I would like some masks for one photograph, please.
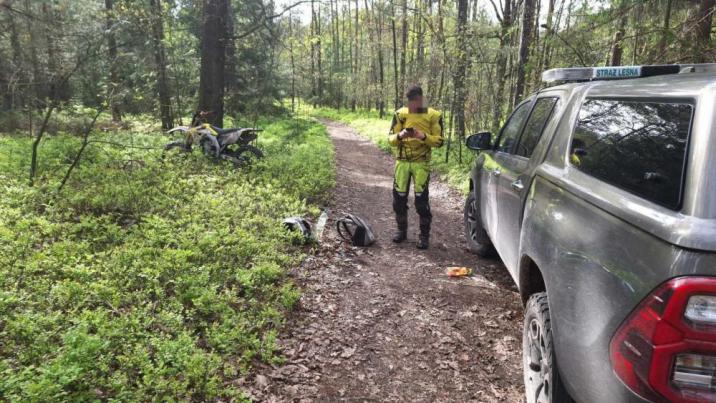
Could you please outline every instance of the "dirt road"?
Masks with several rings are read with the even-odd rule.
[[[467,252],[462,235],[462,197],[435,177],[431,180],[430,197],[434,219],[431,248],[426,251],[417,250],[414,245],[417,234],[417,216],[411,204],[409,242],[395,246],[390,240],[394,227],[391,203],[393,159],[343,124],[325,121],[336,148],[337,186],[330,206],[333,219],[345,210],[365,216],[374,227],[379,242],[370,248],[353,248],[339,241],[330,220],[321,245],[292,276],[306,289],[299,307],[278,341],[286,358],[284,364],[260,367],[240,383],[254,399],[266,401],[467,401],[522,401],[521,356],[521,303],[507,272],[498,260],[481,260]],[[444,273],[446,266],[470,266],[476,271],[473,277],[459,279],[448,278]]]

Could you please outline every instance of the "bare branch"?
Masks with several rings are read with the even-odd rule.
[[[70,176],[72,172],[77,165],[85,149],[89,143],[89,136],[98,118],[102,112],[103,108],[98,108],[97,112],[94,116],[92,120],[85,128],[83,135],[83,140],[82,144],[75,157],[72,163],[66,172],[58,188],[56,193],[59,194],[62,190]]]
[[[287,12],[296,7],[302,4],[311,3],[312,0],[301,0],[291,5],[286,7],[280,12],[276,14],[270,15],[266,15],[266,9],[262,7],[262,15],[254,25],[244,32],[237,35],[232,36],[231,39],[241,39],[249,36],[265,26],[268,21],[278,18],[282,16]],[[321,1],[315,1],[313,2],[321,4]]]
[[[53,102],[48,107],[42,124],[32,143],[31,163],[30,167],[29,180],[29,186],[33,186],[36,174],[37,168],[37,156],[39,144],[43,137],[47,128],[48,123],[51,116],[56,106],[57,105]]]
[[[494,1],[495,0],[490,0],[490,2],[492,6],[494,9],[496,17],[500,23],[501,24],[503,23],[503,19],[501,14],[501,10],[499,9],[498,8]],[[506,0],[509,1],[511,0]]]

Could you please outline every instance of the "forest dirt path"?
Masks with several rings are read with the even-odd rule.
[[[522,307],[511,279],[500,261],[479,259],[467,251],[462,237],[462,213],[463,197],[435,177],[431,180],[430,196],[434,220],[430,250],[416,250],[417,218],[411,199],[409,241],[399,245],[390,242],[394,227],[391,194],[393,159],[345,125],[324,120],[336,148],[337,182],[330,205],[332,213],[320,246],[292,275],[305,291],[298,308],[278,340],[286,361],[275,366],[261,365],[239,384],[255,399],[263,401],[509,401],[522,401],[521,348]],[[338,240],[334,219],[348,211],[367,217],[379,241],[369,248],[354,248]],[[444,270],[449,266],[469,266],[475,271],[473,277],[456,279],[447,277]]]

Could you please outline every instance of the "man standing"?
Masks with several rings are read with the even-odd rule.
[[[415,199],[415,206],[420,218],[420,235],[417,245],[418,249],[426,249],[429,245],[429,237],[432,215],[430,210],[428,189],[430,173],[431,148],[443,146],[443,122],[440,112],[426,107],[421,87],[415,84],[406,91],[407,106],[395,111],[389,135],[389,142],[395,150],[396,162],[394,178],[393,199],[393,208],[396,215],[398,230],[393,239],[394,242],[399,243],[407,239],[408,212],[408,194],[412,177]]]

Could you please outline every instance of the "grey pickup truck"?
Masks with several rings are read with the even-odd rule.
[[[697,402],[716,401],[716,64],[551,69],[543,73],[543,81],[556,84],[536,92],[517,106],[498,134],[480,133],[467,137],[466,146],[480,152],[471,174],[470,191],[465,207],[465,233],[470,250],[480,255],[499,254],[517,285],[525,305],[523,337],[523,368],[527,402]]]

